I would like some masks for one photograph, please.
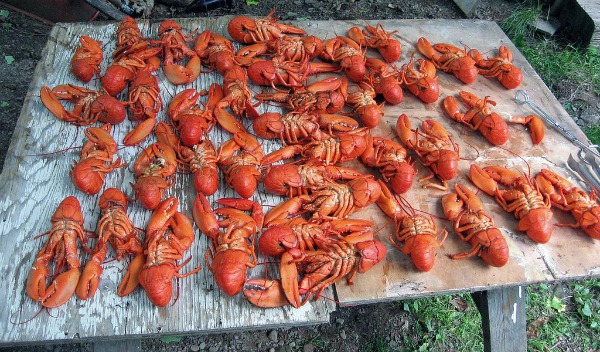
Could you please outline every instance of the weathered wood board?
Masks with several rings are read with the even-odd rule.
[[[45,313],[24,324],[14,325],[32,318],[41,307],[26,296],[24,286],[30,268],[37,252],[45,241],[45,237],[33,240],[35,236],[48,230],[50,226],[50,217],[61,200],[70,195],[75,195],[81,202],[86,229],[95,229],[100,213],[97,205],[99,195],[88,196],[75,189],[69,177],[69,171],[74,160],[78,159],[78,150],[43,156],[38,155],[80,145],[84,139],[83,130],[58,120],[48,112],[39,99],[40,88],[45,85],[52,87],[66,83],[79,84],[69,72],[70,59],[81,35],[89,35],[104,42],[105,59],[102,66],[103,73],[109,63],[107,58],[114,49],[114,34],[118,23],[103,24],[60,24],[54,27],[37,69],[15,131],[1,178],[0,186],[2,197],[0,204],[2,218],[0,233],[0,268],[11,278],[0,283],[0,293],[7,301],[0,310],[0,345],[25,342],[88,340],[92,338],[127,338],[161,334],[172,334],[264,328],[277,326],[313,324],[327,322],[334,305],[331,301],[319,300],[299,309],[286,308],[265,310],[251,306],[242,294],[228,298],[215,284],[212,275],[205,266],[198,274],[179,280],[179,299],[164,308],[154,307],[140,288],[125,298],[117,297],[116,290],[127,264],[113,261],[104,265],[104,270],[99,290],[91,300],[83,301],[73,298],[65,305]],[[132,164],[141,149],[134,147],[120,150],[117,154],[130,165],[107,175],[104,188],[117,187],[134,196],[129,183],[133,181]],[[191,208],[195,195],[190,175],[176,174],[176,185],[166,193],[180,200],[179,210],[191,217]],[[187,88],[208,89],[210,83],[223,80],[216,72],[203,74],[199,80],[186,87],[169,85],[160,69],[158,75],[163,101],[168,102],[178,92]],[[229,18],[215,19],[181,20],[181,24],[187,31],[208,29],[226,34],[225,26]],[[203,256],[208,243],[206,237],[196,230],[197,240],[188,252],[193,258],[181,272],[185,273],[204,263]],[[130,205],[128,212],[134,224],[144,229],[151,213],[136,202]],[[134,124],[127,120],[113,129],[113,137],[120,143]],[[158,23],[139,22],[142,32],[149,37],[157,38]],[[260,192],[254,199],[262,204],[277,204],[281,199]],[[211,134],[212,141],[224,141],[231,137],[217,127]],[[236,196],[231,189],[223,188],[210,199]],[[260,265],[249,275],[263,277],[264,265]],[[97,79],[86,86],[99,88],[101,83]],[[267,142],[265,146],[278,147],[278,142]],[[160,121],[166,118],[166,109],[159,116]],[[174,281],[174,298],[178,289]],[[156,141],[152,139],[142,146]]]
[[[126,263],[106,263],[100,290],[92,300],[83,301],[73,298],[66,304],[25,324],[15,325],[32,317],[40,308],[24,294],[24,285],[29,269],[44,238],[33,240],[34,236],[48,230],[50,217],[58,203],[69,194],[78,195],[84,211],[86,229],[94,229],[99,215],[97,204],[98,196],[86,196],[74,189],[68,175],[70,166],[77,157],[77,151],[43,156],[38,155],[82,144],[83,133],[51,116],[38,99],[40,86],[77,82],[68,74],[70,57],[80,35],[90,35],[106,43],[105,53],[111,53],[115,45],[111,40],[117,24],[98,24],[56,25],[38,67],[17,125],[0,180],[2,222],[0,226],[0,268],[7,278],[0,285],[0,293],[7,298],[7,305],[0,308],[0,345],[31,342],[102,338],[123,338],[161,334],[205,332],[312,323],[327,321],[334,306],[327,300],[312,302],[297,310],[287,308],[268,310],[254,308],[241,296],[227,297],[214,287],[212,276],[205,268],[198,274],[179,281],[180,294],[176,304],[163,308],[154,307],[140,290],[125,298],[116,297],[115,291]],[[507,236],[511,252],[509,264],[503,268],[488,268],[477,258],[451,262],[444,254],[461,252],[468,248],[452,234],[439,250],[434,269],[428,273],[416,273],[407,257],[395,250],[386,239],[391,230],[389,222],[374,205],[355,215],[372,220],[385,227],[377,234],[388,247],[388,257],[366,274],[357,276],[352,288],[343,283],[336,286],[337,297],[343,304],[379,301],[446,292],[483,289],[551,280],[598,275],[600,246],[577,230],[558,228],[549,244],[536,246],[516,231],[516,222],[496,206],[490,197],[482,196],[484,201]],[[526,79],[522,86],[540,106],[572,128],[577,128],[533,70],[494,23],[481,21],[404,20],[381,22],[387,30],[398,30],[397,35],[404,45],[403,62],[415,51],[414,44],[419,36],[426,36],[433,42],[465,43],[484,52],[503,44],[514,50],[516,64],[523,68]],[[471,162],[524,167],[520,159],[499,148],[490,148],[483,138],[444,117],[439,102],[425,105],[407,93],[400,106],[385,106],[385,120],[372,132],[377,135],[394,136],[393,128],[399,113],[407,113],[415,126],[424,119],[433,117],[444,124],[460,146],[464,159],[460,164],[461,172],[456,181],[469,184],[464,175]],[[576,149],[554,131],[549,131],[542,146],[532,147],[527,132],[520,126],[511,126],[511,138],[505,147],[524,156],[535,172],[543,165],[567,176],[564,164],[567,155]],[[465,87],[451,76],[440,72],[441,97],[466,89],[480,95],[491,95],[498,103],[496,110],[519,114],[529,112],[513,102],[514,92],[505,90],[495,81],[479,77],[475,84]],[[297,22],[311,34],[326,38],[345,32],[351,25],[363,25],[362,21]],[[440,215],[439,197],[445,192],[420,189],[416,185],[407,196],[415,208]],[[188,176],[177,174],[177,186],[166,193],[181,199],[180,210],[189,215],[195,192]],[[168,102],[175,93],[189,87],[201,89],[221,79],[216,73],[206,73],[188,87],[174,87],[166,83],[159,71],[163,99]],[[210,29],[222,35],[229,17],[214,19],[179,20],[186,31]],[[133,177],[129,167],[109,174],[104,187],[120,187],[129,192]],[[200,264],[208,241],[197,231],[198,239],[190,251],[192,258],[188,271]],[[151,214],[134,202],[128,212],[134,222],[143,228]],[[127,121],[113,129],[115,140],[120,141],[133,125]],[[264,205],[277,203],[279,199],[266,195],[261,188],[254,199]],[[138,150],[126,147],[117,154],[126,161],[132,162]],[[141,23],[143,33],[155,37],[158,23]],[[210,138],[219,143],[229,137],[216,128]],[[265,152],[278,147],[279,142],[264,142]],[[234,195],[232,191],[224,188],[214,198]],[[263,266],[259,265],[250,276],[263,275]],[[569,217],[558,213],[559,221],[570,221]],[[419,174],[424,176],[425,170],[419,166]],[[89,86],[99,87],[99,82],[92,82]],[[451,225],[438,221],[439,227]]]
[[[385,225],[379,235],[388,245],[389,252],[382,265],[377,265],[366,275],[358,275],[352,287],[342,283],[335,286],[339,302],[353,304],[465,290],[473,291],[547,281],[600,275],[600,244],[581,231],[557,226],[548,244],[536,244],[517,230],[517,220],[496,204],[493,198],[481,193],[480,198],[507,239],[510,251],[510,261],[502,268],[489,267],[478,257],[454,261],[446,255],[468,251],[470,247],[456,236],[450,222],[437,220],[438,228],[446,227],[450,233],[445,243],[438,249],[435,266],[430,272],[422,273],[415,269],[409,257],[398,251],[385,240],[392,232],[392,225],[374,205],[365,211],[369,219]],[[439,72],[440,93],[439,102],[424,105],[408,94],[399,106],[386,106],[384,120],[372,133],[376,135],[396,136],[394,129],[398,115],[405,113],[410,117],[413,126],[417,128],[424,119],[433,119],[442,123],[460,147],[461,157],[458,176],[448,184],[451,188],[457,182],[476,190],[467,177],[470,164],[504,166],[523,172],[528,172],[526,160],[534,177],[541,168],[549,168],[583,187],[565,167],[569,153],[577,154],[578,148],[548,126],[545,140],[538,146],[532,146],[528,131],[519,125],[509,124],[510,140],[500,148],[491,146],[481,135],[447,118],[440,100],[449,95],[457,96],[462,89],[481,97],[488,95],[497,103],[493,111],[515,115],[528,115],[534,113],[526,106],[518,105],[514,100],[515,91],[505,89],[496,81],[479,76],[476,82],[467,86],[460,83],[454,76]],[[405,62],[416,50],[415,45],[419,37],[425,36],[433,43],[449,43],[459,46],[464,44],[493,56],[500,45],[507,45],[514,55],[514,63],[523,70],[524,80],[519,88],[527,91],[533,101],[582,140],[588,140],[518,50],[495,23],[480,21],[382,21],[385,28],[397,30],[404,49],[403,56]],[[415,208],[443,218],[440,199],[447,192],[433,189],[424,190],[416,184],[404,195]],[[574,222],[569,215],[555,210],[555,223]],[[418,176],[428,172],[419,165]],[[341,34],[347,27],[335,27]]]

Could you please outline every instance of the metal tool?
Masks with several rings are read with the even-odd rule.
[[[580,163],[570,154],[567,160],[567,164],[569,168],[586,182],[596,193],[596,194],[600,194],[600,178],[594,175],[586,165],[580,161]],[[598,165],[596,162],[596,168]],[[595,158],[594,161],[595,164]]]
[[[523,90],[517,90],[515,96],[515,101],[520,105],[526,104],[539,115],[548,123],[550,124],[557,130],[565,137],[572,142],[578,145],[579,147],[587,152],[592,153],[595,157],[600,157],[600,152],[597,150],[598,146],[594,145],[588,145],[581,141],[568,130],[562,126],[548,114],[544,111],[537,105],[529,100],[530,98],[527,92]]]

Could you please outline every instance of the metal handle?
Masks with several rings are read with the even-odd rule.
[[[572,142],[576,144],[581,148],[591,153],[597,157],[600,157],[600,152],[598,152],[596,145],[588,145],[584,143],[569,131],[562,126],[555,120],[538,106],[534,103],[530,101],[530,98],[527,92],[523,90],[517,90],[515,96],[515,101],[520,105],[526,104],[539,115],[561,133],[561,134]],[[591,147],[595,148],[597,149],[592,149]]]

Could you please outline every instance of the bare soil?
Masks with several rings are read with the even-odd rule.
[[[355,307],[340,307],[332,316],[330,323],[312,327],[302,327],[245,333],[237,332],[224,334],[183,336],[177,341],[169,341],[158,338],[143,339],[142,351],[228,351],[249,350],[272,351],[300,351],[331,350],[344,351],[385,350],[416,350],[420,346],[412,346],[408,341],[417,334],[423,333],[422,323],[403,309],[403,303],[399,302]],[[157,4],[150,16],[152,19],[240,14],[266,16],[274,7],[282,20],[292,20],[363,19],[367,20],[388,19],[431,19],[435,18],[456,19],[467,18],[451,0],[417,0],[409,2],[378,0],[259,0],[257,5],[247,5],[245,1],[237,0],[231,5],[208,11],[187,12],[177,8]],[[0,165],[3,165],[6,152],[36,65],[52,27],[10,9],[10,15],[0,18],[0,109]],[[579,108],[574,117],[580,126],[585,127],[598,120],[600,104],[598,96],[574,82],[564,81],[553,87],[555,95],[562,104],[571,103]],[[497,21],[501,21],[518,8],[520,2],[503,0],[481,0],[470,18]],[[0,348],[0,351],[93,351],[93,344],[76,344]],[[443,346],[442,350],[459,350],[461,346]],[[580,93],[576,96],[572,95],[573,90]],[[0,10],[8,9],[0,4]],[[471,305],[466,309],[477,309]]]

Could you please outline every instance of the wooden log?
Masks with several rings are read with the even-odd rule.
[[[503,288],[484,291],[474,292],[472,296],[480,312],[482,320],[482,326],[484,341],[484,351],[509,352],[526,351],[527,349],[525,298],[524,286],[516,286],[514,287]]]

